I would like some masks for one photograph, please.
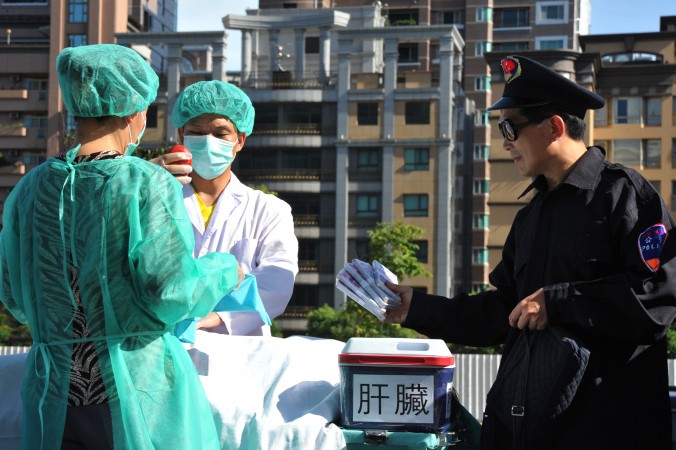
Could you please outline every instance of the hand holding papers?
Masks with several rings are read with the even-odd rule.
[[[385,311],[389,308],[399,305],[401,301],[400,297],[385,286],[385,280],[397,284],[397,276],[377,261],[374,260],[372,265],[358,259],[354,259],[340,270],[336,279],[336,287],[350,298],[377,317],[381,321],[385,319]]]

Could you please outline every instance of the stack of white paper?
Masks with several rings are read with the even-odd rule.
[[[400,297],[385,286],[385,280],[398,285],[398,279],[391,271],[375,260],[372,265],[358,259],[354,259],[343,267],[339,272],[336,279],[336,287],[350,298],[370,312],[380,320],[384,320],[386,310],[401,303]]]

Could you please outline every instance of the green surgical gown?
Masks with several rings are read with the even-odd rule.
[[[76,154],[71,149],[66,162],[53,157],[24,176],[5,202],[0,243],[0,299],[19,321],[29,324],[33,340],[22,387],[23,410],[22,447],[28,449],[54,449],[60,446],[65,420],[71,367],[72,327],[75,300],[70,284],[71,265],[77,269],[81,303],[107,391],[112,412],[114,440],[116,449],[210,449],[219,447],[215,423],[196,370],[186,351],[171,331],[175,323],[185,318],[204,316],[236,285],[238,278],[237,262],[231,254],[211,253],[198,259],[193,257],[194,236],[185,208],[180,185],[165,169],[133,156],[73,164],[69,163]]]

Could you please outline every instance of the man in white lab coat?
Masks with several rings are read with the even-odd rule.
[[[290,206],[279,198],[244,186],[231,170],[231,162],[244,146],[246,138],[252,133],[255,111],[248,96],[235,85],[215,80],[199,82],[189,86],[179,95],[172,111],[172,123],[178,130],[179,142],[186,146],[190,153],[168,153],[152,161],[164,166],[183,183],[184,202],[193,226],[195,238],[195,256],[200,257],[216,251],[233,253],[244,272],[255,275],[260,295],[271,320],[283,313],[291,297],[295,277],[298,271],[298,242],[294,232],[293,219]],[[198,327],[221,333],[236,335],[270,335],[269,327],[263,324],[259,314],[246,312],[212,313],[200,321]],[[192,166],[180,162],[192,158]]]

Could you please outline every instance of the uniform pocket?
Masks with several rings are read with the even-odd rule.
[[[613,272],[613,253],[610,240],[606,234],[595,232],[585,233],[562,233],[557,235],[554,246],[556,253],[554,260],[556,273],[571,273],[574,277],[568,281],[584,281],[600,278]]]

